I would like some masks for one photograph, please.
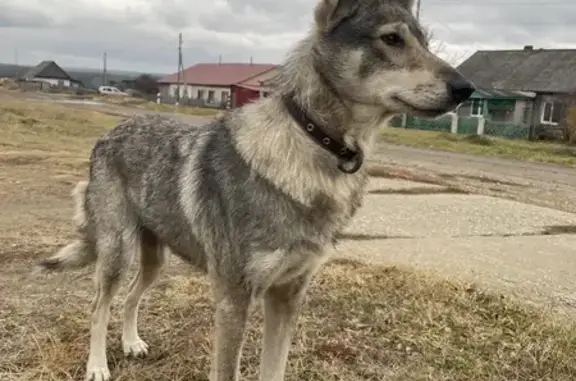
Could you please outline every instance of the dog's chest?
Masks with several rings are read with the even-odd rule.
[[[312,199],[310,206],[310,220],[319,228],[331,237],[343,228],[354,216],[362,204],[363,200],[364,188],[363,184],[358,184],[355,186],[343,187],[334,192],[329,193],[324,191],[317,192]]]

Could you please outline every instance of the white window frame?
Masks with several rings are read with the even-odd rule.
[[[555,102],[551,101],[546,101],[542,103],[542,104],[540,116],[540,120],[541,124],[550,125],[554,125],[554,126],[558,125],[558,122],[555,122],[551,120],[544,120],[545,112],[547,104],[548,105],[550,105],[550,118],[552,119],[554,115],[554,106]]]
[[[211,104],[215,102],[216,100],[216,94],[215,90],[208,90],[207,93],[207,102]]]
[[[221,91],[221,95],[220,98],[222,103],[224,103],[228,102],[229,98],[229,94],[228,91]]]
[[[482,117],[484,116],[484,112],[485,106],[486,103],[484,99],[472,99],[470,105],[470,115],[473,117]],[[476,109],[475,104],[479,102],[479,109],[480,113],[475,113]]]

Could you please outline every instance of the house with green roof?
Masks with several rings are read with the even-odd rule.
[[[505,122],[532,128],[533,136],[552,133],[561,134],[567,126],[566,115],[567,109],[576,99],[576,49],[536,49],[532,46],[526,46],[521,50],[479,50],[460,65],[457,69],[477,86],[477,90],[469,101],[459,107],[458,112],[459,117],[483,117],[496,122]]]

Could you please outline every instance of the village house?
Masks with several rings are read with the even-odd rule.
[[[46,84],[51,87],[70,88],[75,88],[79,86],[80,82],[71,77],[68,73],[53,61],[42,61],[42,62],[28,71],[20,77],[20,80],[26,82],[34,82],[42,84]]]
[[[171,100],[188,100],[201,106],[224,107],[229,103],[231,107],[238,107],[260,97],[260,83],[276,75],[277,66],[272,64],[238,63],[201,63],[192,66],[180,73],[175,73],[158,80],[161,97],[164,101]],[[180,88],[180,94],[177,93]]]
[[[576,49],[536,49],[532,46],[526,46],[521,50],[484,50],[478,51],[460,65],[457,69],[475,84],[478,89],[469,100],[458,109],[458,116],[463,117],[483,117],[496,122],[506,122],[532,129],[532,135],[553,134],[560,135],[566,127],[566,115],[568,107],[576,100]]]

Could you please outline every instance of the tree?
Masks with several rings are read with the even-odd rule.
[[[435,38],[433,31],[429,29],[426,31],[429,42],[430,51],[437,55],[444,60],[450,64],[454,66],[458,66],[469,54],[469,52],[449,52],[445,42],[441,40]]]
[[[144,94],[150,95],[154,95],[158,93],[159,87],[156,79],[150,75],[146,74],[143,74],[135,78],[133,86],[135,90]]]

